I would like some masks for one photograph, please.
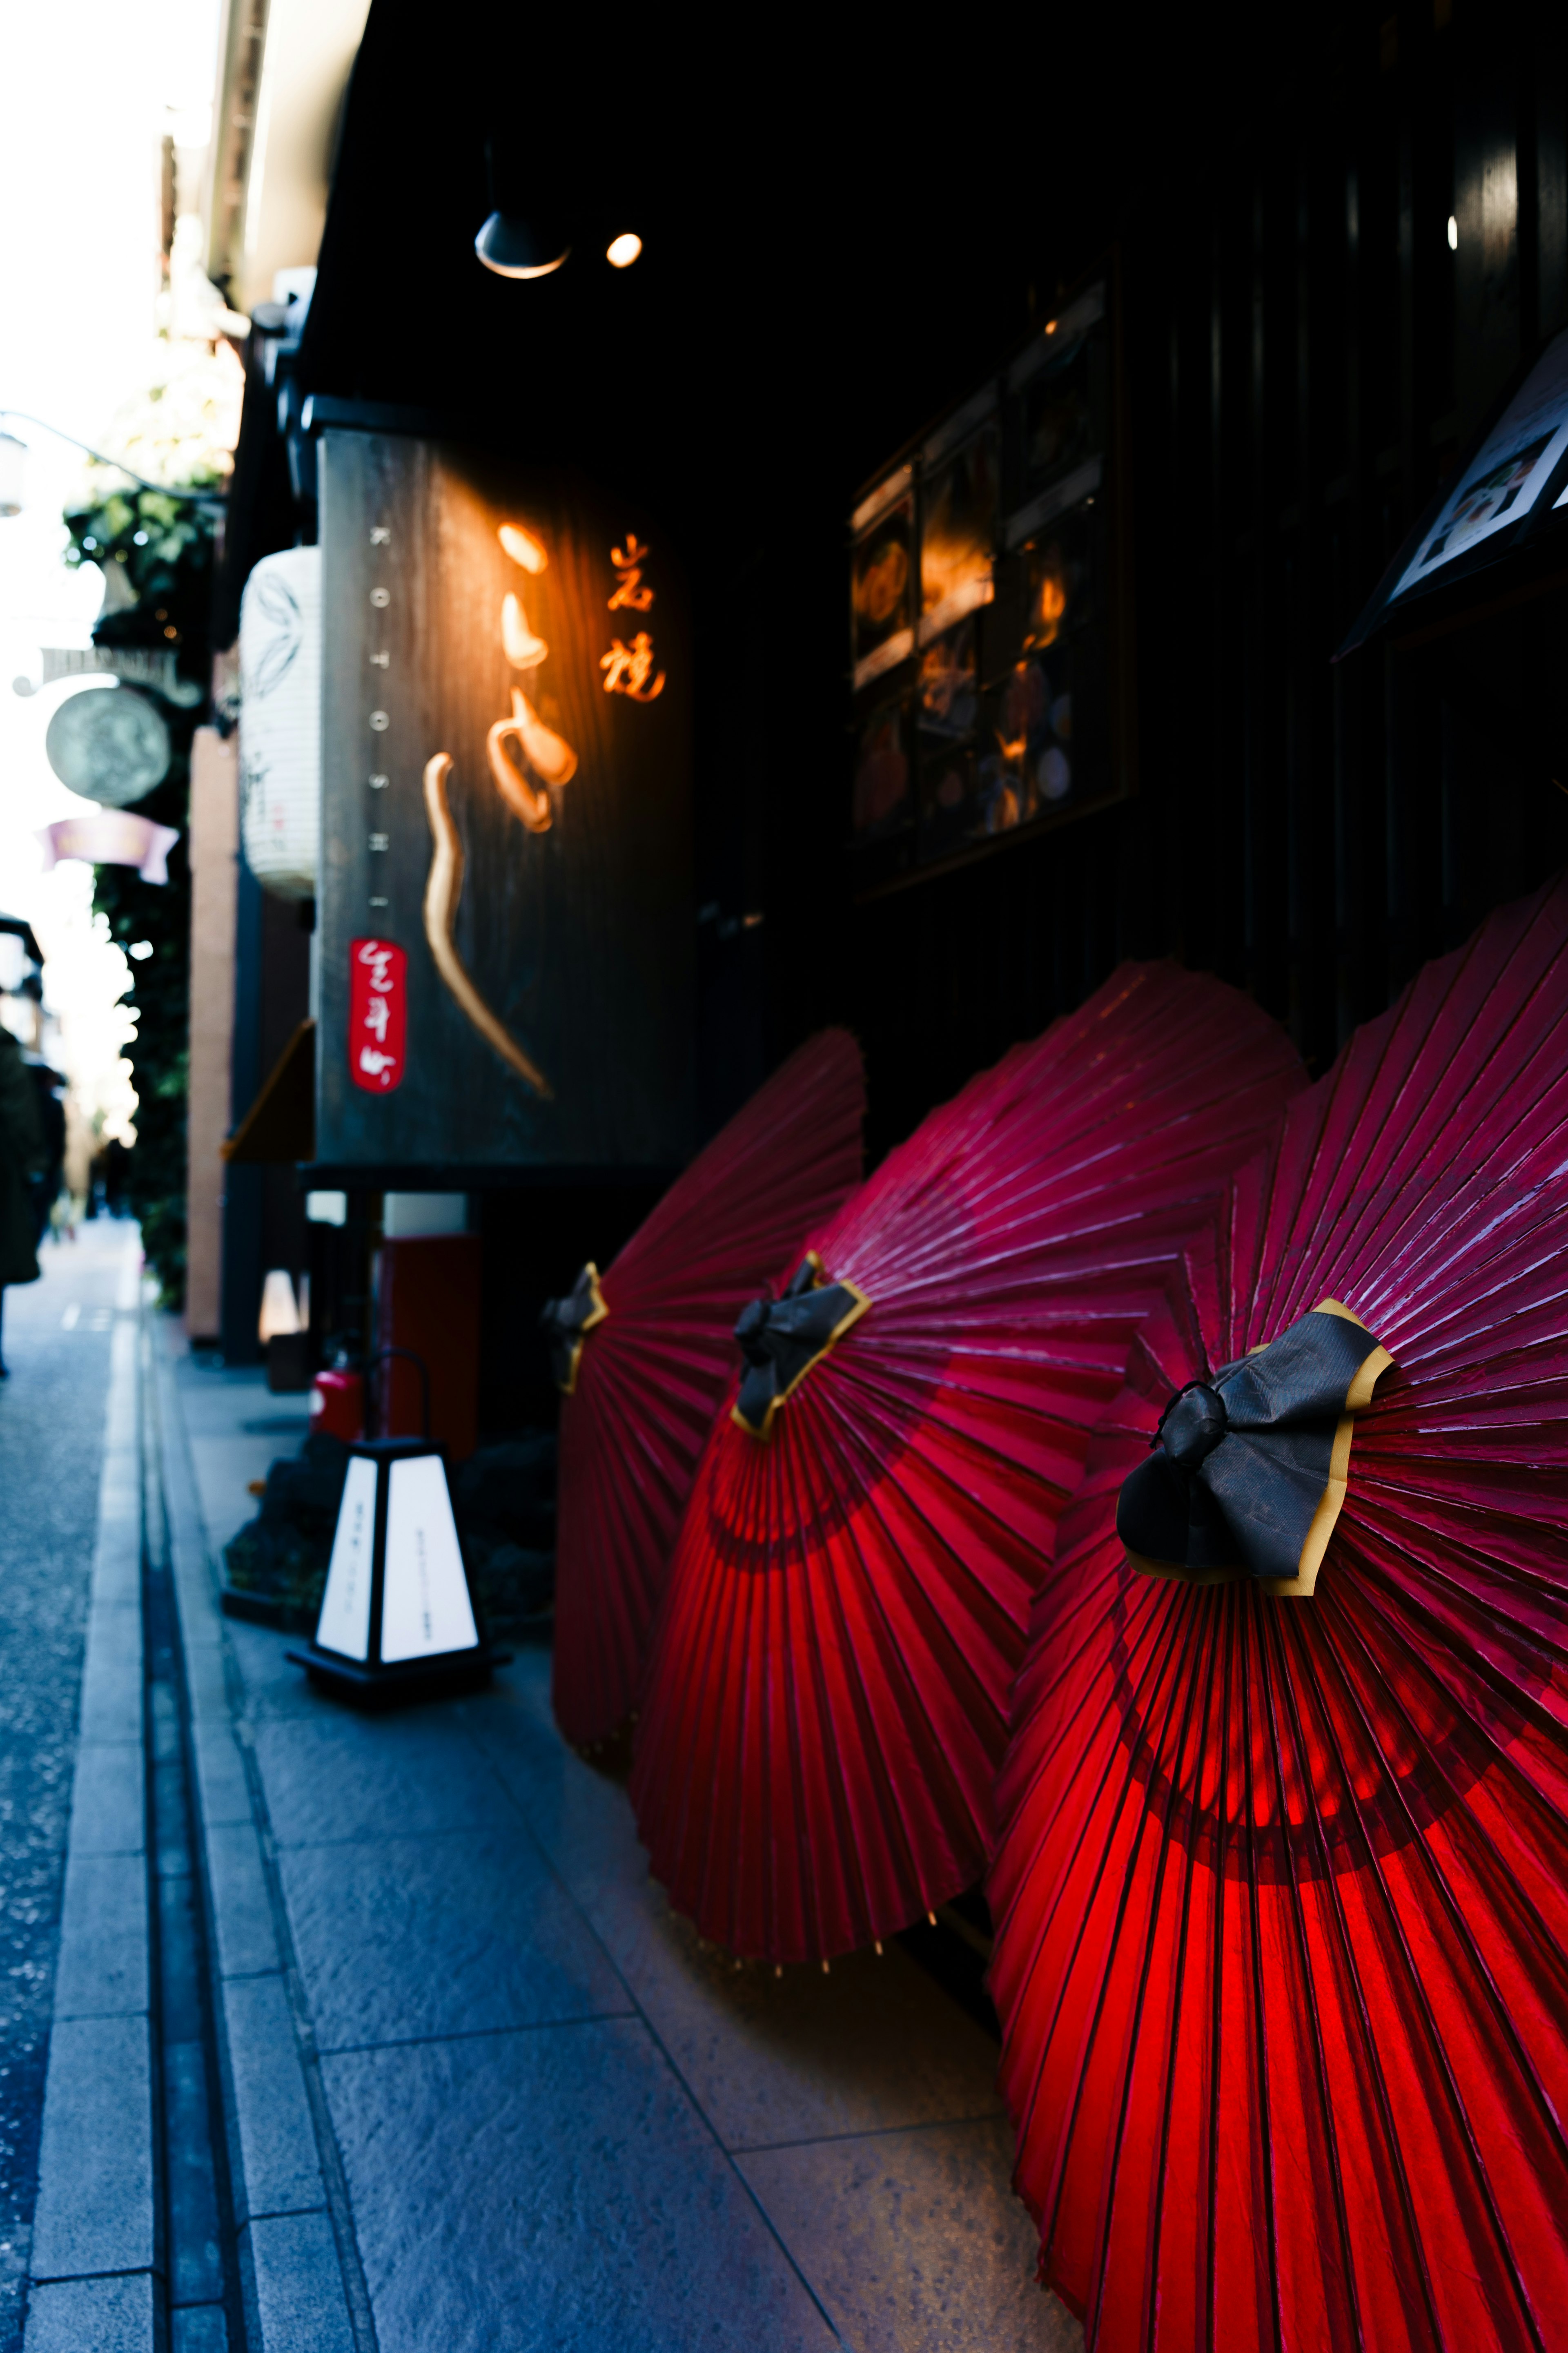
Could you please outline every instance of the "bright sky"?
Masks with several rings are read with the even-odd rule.
[[[217,0],[0,0],[6,67],[0,100],[0,407],[26,411],[101,448],[119,410],[163,375],[167,363],[155,338],[160,150],[166,131],[186,145],[205,143],[215,75]],[[23,699],[11,687],[16,676],[37,676],[40,647],[87,645],[102,595],[98,574],[64,568],[62,509],[82,488],[82,459],[47,434],[5,418],[1,424],[30,445],[24,514],[0,522],[0,910],[30,919],[46,956],[46,1005],[61,1021],[61,1056],[79,1109],[110,1134],[125,1133],[135,1102],[121,1050],[134,1028],[119,998],[130,980],[127,962],[90,912],[91,868],[70,860],[45,875],[35,828],[93,809],[56,780],[44,757],[44,731],[69,681]]]

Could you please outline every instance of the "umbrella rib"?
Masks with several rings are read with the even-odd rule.
[[[1240,1605],[1240,1594],[1226,1590],[1226,1603],[1237,1618],[1244,1657],[1239,1681],[1243,1715],[1246,1805],[1243,1854],[1248,1894],[1248,1911],[1254,1989],[1260,1992],[1265,1982],[1260,1945],[1260,1913],[1255,1832],[1257,1811],[1253,1786],[1253,1761],[1256,1752],[1251,1698],[1251,1674],[1245,1671],[1251,1621]],[[1278,2259],[1277,2200],[1270,2113],[1268,2048],[1260,2000],[1254,2005],[1259,2105],[1258,2135],[1266,2211],[1265,2241],[1274,2353],[1286,2353]]]

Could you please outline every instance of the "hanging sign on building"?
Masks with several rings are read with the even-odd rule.
[[[321,550],[304,546],[270,554],[254,565],[241,604],[239,642],[241,681],[239,732],[242,838],[247,863],[263,887],[286,899],[309,900],[315,893],[321,818]]]
[[[342,1167],[647,1171],[680,1165],[690,1146],[690,663],[685,598],[674,550],[655,522],[572,477],[414,436],[328,423],[320,440],[323,638],[318,1159]]]

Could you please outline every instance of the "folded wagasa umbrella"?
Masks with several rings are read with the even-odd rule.
[[[861,1053],[847,1030],[823,1030],[795,1053],[690,1164],[602,1276],[589,1264],[568,1298],[552,1303],[543,1318],[563,1398],[560,1435],[553,1702],[563,1732],[582,1746],[614,1733],[633,1707],[648,1629],[700,1450],[732,1368],[734,1318],[782,1261],[859,1182],[865,1098]]]
[[[1103,2353],[1145,2348],[1541,2348],[1563,2342],[1568,2321],[1568,884],[1493,916],[1465,949],[1425,969],[1393,1011],[1362,1029],[1235,1186],[1133,1347],[1128,1382],[1098,1434],[1036,1607],[1000,1789],[992,1986],[1005,2031],[1002,2084],[1018,2131],[1017,2186],[1039,2222],[1043,2271]]]
[[[656,1873],[707,1936],[736,1953],[786,1961],[826,1957],[882,1937],[975,1882],[987,1854],[1008,1695],[1059,1508],[1079,1473],[1089,1429],[1120,1383],[1131,1335],[1229,1168],[1255,1147],[1305,1077],[1284,1033],[1230,987],[1168,965],[1125,965],[1080,1009],[934,1113],[784,1269],[780,1295],[756,1302],[738,1326],[745,1369],[713,1430],[692,1493],[650,1658],[631,1790]]]

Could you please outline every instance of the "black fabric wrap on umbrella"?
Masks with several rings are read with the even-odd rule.
[[[734,1336],[747,1362],[731,1419],[755,1439],[767,1437],[773,1414],[810,1368],[869,1306],[869,1299],[853,1284],[824,1282],[816,1253],[809,1253],[778,1300],[755,1300],[743,1310],[734,1327]]]
[[[1150,1456],[1122,1482],[1116,1527],[1134,1567],[1211,1582],[1240,1575],[1309,1595],[1343,1498],[1354,1410],[1370,1402],[1376,1378],[1393,1361],[1371,1332],[1336,1302],[1325,1301],[1261,1349],[1180,1390],[1164,1409]]]
[[[550,1345],[552,1374],[558,1387],[568,1395],[574,1391],[584,1334],[607,1317],[608,1310],[599,1288],[597,1266],[589,1261],[581,1271],[569,1295],[547,1302],[540,1315],[539,1324]]]

